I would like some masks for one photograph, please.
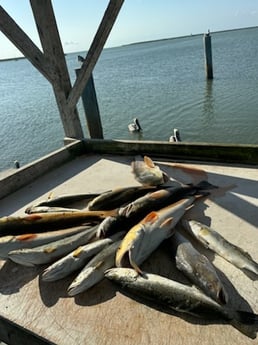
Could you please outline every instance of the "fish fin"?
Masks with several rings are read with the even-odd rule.
[[[154,223],[159,217],[157,212],[153,211],[151,212],[143,219],[142,224],[147,223]]]
[[[151,199],[159,199],[166,195],[170,194],[169,193],[167,190],[163,189],[150,193],[150,195],[149,195]]]
[[[53,252],[56,251],[57,248],[53,246],[52,247],[50,246],[48,247],[47,247],[43,250],[45,254],[46,252],[48,254]]]
[[[102,266],[100,265],[103,265],[104,261],[102,260],[96,264],[95,269],[97,269]]]
[[[253,313],[251,312],[241,311],[237,310],[234,316],[235,316],[236,321],[237,321],[243,324],[250,325],[258,325],[258,314]]]
[[[255,339],[257,335],[258,323],[258,315],[251,312],[240,311],[236,311],[234,317],[230,322],[233,327],[234,327],[243,334],[252,339]]]
[[[134,269],[139,275],[143,275],[143,272],[136,263],[132,260],[131,256],[131,252],[130,249],[128,253],[129,255],[129,261],[131,265]]]
[[[54,192],[52,192],[54,191],[50,192],[47,198],[49,200],[53,199]]]
[[[161,228],[166,226],[172,223],[174,218],[172,217],[170,217],[166,219],[161,223],[160,228],[161,226]]]
[[[147,157],[149,156],[144,156],[144,162],[147,166],[151,168],[155,168],[155,164],[154,163],[151,159],[152,158]]]
[[[41,217],[43,216],[41,216],[37,214],[30,214],[24,218],[26,221],[35,221],[43,218]]]
[[[194,207],[194,204],[190,204],[192,205],[187,206],[185,210],[186,211],[187,211]]]
[[[206,180],[203,180],[199,182],[196,186],[198,190],[200,190],[215,189],[219,187],[217,186],[216,186],[210,183]]]
[[[31,240],[37,237],[37,235],[35,234],[24,234],[16,236],[16,240],[20,241],[24,241]]]
[[[226,292],[223,288],[220,288],[217,294],[217,298],[219,302],[221,305],[225,305],[228,301],[228,296]]]
[[[75,257],[77,257],[81,254],[82,250],[82,246],[79,246],[75,251],[74,249],[73,255],[72,253],[73,257],[77,258]]]

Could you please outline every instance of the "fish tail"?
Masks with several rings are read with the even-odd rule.
[[[205,180],[203,180],[199,182],[196,186],[198,190],[200,190],[215,189],[219,187],[212,184]]]
[[[234,313],[234,319],[231,320],[231,325],[243,334],[248,337],[252,339],[255,339],[257,335],[258,327],[258,315],[252,312],[240,311],[239,310]]]
[[[234,315],[235,321],[236,321],[242,324],[249,325],[254,325],[258,326],[258,314],[256,314],[252,312],[241,311],[237,310]]]

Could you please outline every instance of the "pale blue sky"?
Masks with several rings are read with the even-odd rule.
[[[112,47],[135,42],[188,35],[207,32],[206,30],[215,31],[252,26],[258,26],[258,0],[153,0],[125,0],[105,47]],[[75,0],[71,1],[57,0],[52,1],[65,53],[88,50],[109,0]],[[40,48],[40,45],[31,9],[29,0],[0,0],[0,5],[8,12]],[[0,32],[0,59],[21,56],[21,54],[4,35]]]

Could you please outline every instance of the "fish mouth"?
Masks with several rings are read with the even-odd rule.
[[[227,304],[228,300],[228,296],[226,292],[225,292],[223,288],[220,288],[217,294],[217,299],[219,303],[223,305]]]
[[[168,173],[166,173],[163,171],[162,170],[163,183],[165,183],[169,181],[170,179],[170,177],[166,174]]]

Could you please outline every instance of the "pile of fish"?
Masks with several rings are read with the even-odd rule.
[[[215,315],[233,324],[258,324],[258,315],[250,312],[235,310],[228,305],[229,296],[212,263],[192,245],[190,241],[176,230],[180,221],[186,232],[206,248],[219,255],[240,269],[247,270],[258,276],[258,264],[242,249],[230,243],[214,230],[195,220],[185,220],[184,215],[196,203],[209,196],[210,191],[217,187],[204,180],[196,184],[184,184],[173,180],[148,157],[144,157],[143,161],[132,161],[132,169],[135,179],[142,185],[122,188],[97,194],[68,195],[48,199],[27,208],[25,216],[8,216],[0,218],[0,259],[11,260],[23,266],[47,265],[41,276],[42,281],[52,282],[66,277],[77,271],[77,276],[71,283],[67,290],[68,296],[74,296],[85,291],[105,278],[115,282],[125,291],[146,299],[150,299],[174,310],[199,316]],[[176,267],[193,283],[192,287],[158,275],[145,272],[141,269],[143,262],[165,241],[175,245],[175,257]],[[84,209],[75,208],[70,206],[82,201],[87,205]]]

